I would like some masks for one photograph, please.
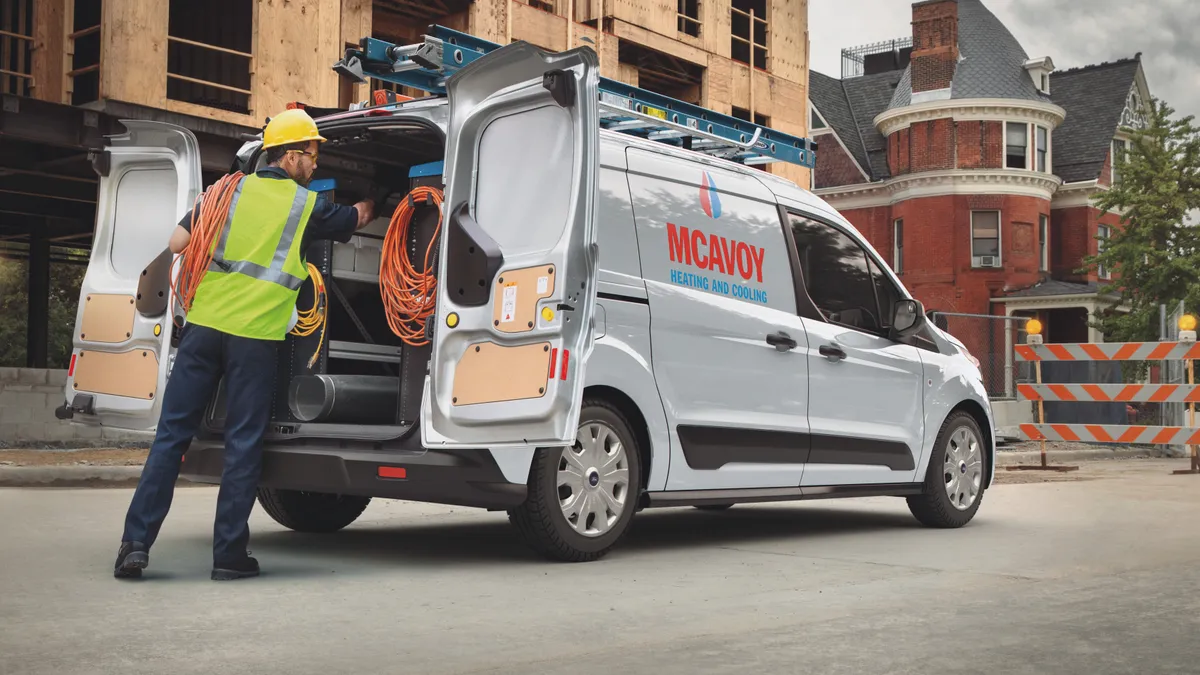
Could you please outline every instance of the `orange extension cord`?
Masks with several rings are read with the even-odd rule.
[[[244,174],[237,172],[224,176],[207,189],[199,199],[200,209],[193,208],[191,218],[191,237],[179,260],[179,271],[174,283],[175,295],[186,313],[190,310],[197,289],[212,261],[216,239],[223,227],[232,205],[233,196]],[[316,350],[308,365],[311,370],[320,352],[324,341],[327,318],[326,286],[318,268],[309,262],[307,268],[313,283],[314,295],[312,308],[298,312],[298,323],[289,333],[301,337],[311,336],[319,328],[321,332]]]
[[[179,260],[179,271],[174,284],[175,296],[186,314],[190,309],[197,289],[212,260],[216,238],[223,227],[231,206],[235,191],[244,175],[239,171],[222,177],[197,198],[201,208],[193,208],[191,215],[191,237]]]
[[[381,296],[389,326],[395,335],[411,346],[422,346],[428,344],[425,334],[426,320],[435,313],[436,301],[435,259],[431,260],[441,229],[443,193],[432,187],[421,186],[413,189],[399,204],[394,212],[384,239],[379,279]],[[438,207],[438,224],[425,253],[423,267],[419,270],[412,264],[407,247],[409,229],[418,203],[432,204]]]

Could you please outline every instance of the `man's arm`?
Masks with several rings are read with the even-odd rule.
[[[180,254],[185,250],[190,240],[191,233],[185,227],[177,225],[170,239],[169,247],[173,254]]]

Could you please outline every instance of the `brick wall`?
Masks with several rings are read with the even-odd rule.
[[[890,172],[895,176],[925,171],[956,169],[1002,169],[1003,157],[1003,125],[998,122],[965,121],[955,123],[949,118],[913,123],[909,128],[894,132],[888,139],[888,160]]]
[[[1098,226],[1102,224],[1117,228],[1121,226],[1121,218],[1118,214],[1110,213],[1101,214],[1098,209],[1088,206],[1071,207],[1052,211],[1051,266],[1055,278],[1083,283],[1100,281],[1094,271],[1083,274],[1077,272],[1083,265],[1084,257],[1098,254],[1098,242],[1095,238],[1098,234]]]
[[[892,208],[887,206],[869,208],[838,210],[871,244],[890,267],[892,259]],[[906,245],[908,239],[906,235]]]
[[[914,93],[942,89],[949,87],[954,75],[958,57],[958,9],[956,0],[934,0],[930,2],[918,3],[913,6],[913,27],[914,49],[911,59],[912,69],[912,89]]]
[[[106,441],[148,441],[148,437],[138,434],[130,434],[103,428],[75,425],[56,419],[54,409],[63,403],[66,370],[0,368],[0,446],[45,443],[75,443],[91,445]]]
[[[1001,122],[963,121],[955,124],[955,137],[957,148],[957,169],[994,169],[1002,167],[1003,140],[1003,128]]]
[[[1006,289],[1017,289],[1033,285],[1041,278],[1038,269],[1038,215],[1049,212],[1049,201],[1031,197],[1007,195],[949,195],[908,200],[888,207],[840,211],[867,238],[883,257],[890,259],[892,249],[891,224],[895,219],[904,219],[905,270],[902,281],[928,309],[985,314],[990,312],[990,298],[1002,295]],[[970,215],[972,210],[1001,210],[1001,247],[1003,268],[977,269],[971,267]]]
[[[911,142],[911,170],[915,172],[951,169],[955,168],[955,131],[953,121],[947,118],[913,124],[910,128],[912,133]]]
[[[1095,242],[1090,240],[1093,235],[1096,209],[1088,206],[1052,210],[1051,264],[1052,272],[1055,278],[1071,281],[1083,282],[1088,280],[1088,276],[1075,272],[1081,265],[1083,259],[1094,247]]]
[[[816,139],[820,144],[820,150],[817,154],[816,165],[816,188],[822,188],[859,184],[867,182],[863,175],[850,156],[841,146],[832,134],[823,134]]]
[[[908,174],[911,170],[911,132],[909,128],[905,128],[894,133],[888,137],[888,160],[890,173],[894,176]]]

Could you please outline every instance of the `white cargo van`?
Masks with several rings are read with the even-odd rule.
[[[277,522],[298,531],[331,532],[353,523],[374,496],[504,510],[531,547],[554,559],[581,561],[600,558],[628,531],[635,511],[677,505],[721,510],[736,503],[866,496],[904,496],[917,520],[934,527],[960,527],[972,519],[994,474],[993,421],[979,371],[963,345],[932,325],[883,260],[843,217],[810,193],[761,170],[598,128],[597,60],[588,49],[548,55],[518,42],[473,63],[449,80],[447,96],[327,116],[317,121],[326,139],[313,189],[349,204],[380,183],[395,190],[379,219],[348,244],[315,243],[306,252],[331,287],[329,330],[314,368],[307,368],[318,337],[289,337],[280,355],[272,426],[265,443],[260,503]],[[188,130],[160,123],[129,120],[96,161],[101,181],[95,243],[81,298],[72,368],[60,417],[133,430],[154,427],[182,321],[170,294],[168,236],[201,188],[198,145]],[[437,243],[438,300],[426,347],[404,344],[387,328],[378,286],[381,242],[393,208],[415,186],[445,184],[445,208]],[[225,395],[219,391],[183,464],[183,475],[194,481],[220,481]],[[411,228],[410,251],[424,252],[439,226],[435,208],[425,207]],[[237,168],[249,172],[263,165],[257,140],[243,147]]]

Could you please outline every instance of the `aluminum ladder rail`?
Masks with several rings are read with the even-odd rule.
[[[660,94],[602,77],[599,82],[601,122],[603,128],[677,146],[686,149],[748,165],[783,162],[814,168],[817,143],[813,140],[791,135]],[[419,44],[399,45],[372,38],[364,38],[358,47],[347,49],[344,58],[332,67],[339,75],[356,83],[365,83],[369,77],[438,95],[445,95],[445,81],[457,71],[501,46],[436,24]]]

